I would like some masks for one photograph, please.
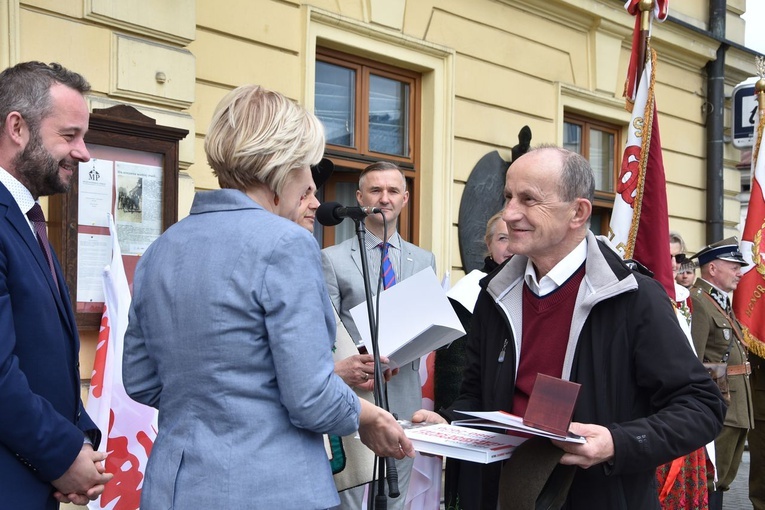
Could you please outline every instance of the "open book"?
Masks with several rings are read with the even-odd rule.
[[[462,427],[482,427],[495,428],[514,431],[544,437],[561,441],[584,444],[587,440],[582,436],[577,435],[570,432],[565,435],[556,434],[542,429],[524,424],[522,418],[503,411],[478,412],[456,411],[456,412],[475,417],[471,419],[455,420],[451,424]]]
[[[408,421],[399,421],[407,436],[412,442],[415,450],[424,453],[486,464],[509,458],[517,445],[521,444],[525,438],[499,433],[445,424],[419,423],[412,423]]]
[[[401,367],[465,335],[465,331],[432,269],[428,267],[380,293],[380,316],[378,338],[380,354],[388,357],[392,368]],[[365,301],[349,310],[368,352],[372,353],[371,336]]]

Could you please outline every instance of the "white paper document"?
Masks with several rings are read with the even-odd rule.
[[[475,417],[474,419],[455,420],[451,423],[456,426],[467,427],[489,427],[516,431],[562,441],[582,444],[586,443],[586,438],[569,432],[567,436],[563,436],[546,431],[538,428],[525,425],[522,418],[502,411],[480,412],[459,411],[455,410],[456,412]]]
[[[430,352],[450,343],[464,335],[465,331],[451,305],[432,268],[429,267],[383,291],[380,295],[380,314],[378,338],[380,354],[389,358],[391,367],[396,368],[407,364]],[[349,310],[368,352],[372,352],[371,336],[366,301]]]
[[[480,292],[480,286],[478,282],[488,274],[478,270],[473,270],[462,278],[450,289],[446,293],[447,297],[461,304],[468,312],[473,313],[476,302]]]

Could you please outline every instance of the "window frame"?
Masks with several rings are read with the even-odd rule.
[[[336,201],[336,190],[335,185],[339,182],[358,182],[358,176],[365,167],[377,161],[388,161],[397,164],[404,174],[410,199],[399,216],[398,233],[407,241],[416,243],[418,239],[420,176],[422,74],[420,73],[325,47],[317,47],[315,61],[328,63],[355,70],[355,125],[354,148],[326,143],[325,155],[335,163],[335,173],[324,186],[324,198],[327,202]],[[403,82],[409,84],[409,97],[408,144],[410,153],[408,157],[369,150],[369,78],[370,74]],[[324,248],[335,244],[335,227],[323,227],[317,237]]]
[[[621,162],[621,156],[623,148],[622,141],[623,128],[618,125],[577,113],[565,112],[563,122],[565,134],[565,124],[574,124],[580,126],[582,130],[581,150],[580,154],[590,162],[590,130],[593,128],[614,135],[614,162],[612,170],[612,180],[615,189],[619,178]],[[603,234],[608,231],[615,198],[615,191],[602,190],[596,189],[593,204],[593,210],[601,215],[600,230]]]
[[[355,87],[355,147],[327,144],[327,150],[334,154],[345,155],[365,161],[373,162],[383,160],[394,162],[403,168],[414,170],[419,159],[421,77],[419,73],[357,56],[318,46],[316,53],[316,61],[329,63],[356,71]],[[369,145],[370,78],[371,74],[409,84],[409,121],[407,141],[409,156],[384,153],[370,150]]]

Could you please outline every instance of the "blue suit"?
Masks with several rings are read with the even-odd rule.
[[[86,432],[97,448],[100,433],[83,409],[80,395],[79,362],[79,339],[66,285],[54,253],[54,261],[60,294],[56,287],[40,246],[24,215],[6,187],[0,183],[0,507],[12,509],[37,510],[58,508],[58,504],[52,496],[54,489],[50,482],[62,476],[80,452]]]
[[[193,508],[307,510],[331,508],[339,501],[321,434],[348,435],[357,429],[360,409],[358,397],[334,372],[331,348],[335,335],[335,320],[322,274],[319,246],[307,230],[264,209],[239,190],[226,189],[196,193],[190,216],[173,226],[149,247],[138,264],[123,360],[123,378],[128,395],[140,402],[159,408],[159,432],[148,462],[141,504],[146,509]]]

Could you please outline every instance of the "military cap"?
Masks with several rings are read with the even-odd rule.
[[[691,257],[691,259],[698,259],[699,265],[701,266],[717,259],[738,263],[743,266],[749,265],[744,259],[742,254],[739,250],[738,241],[736,237],[731,237],[709,245],[702,249]]]

